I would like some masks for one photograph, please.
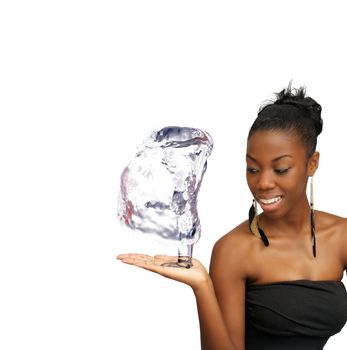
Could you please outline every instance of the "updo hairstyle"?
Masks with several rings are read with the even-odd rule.
[[[316,151],[317,137],[322,132],[323,122],[321,116],[321,106],[315,100],[310,97],[306,96],[306,90],[304,86],[297,89],[291,88],[291,83],[287,88],[276,94],[276,100],[264,105],[260,108],[256,119],[250,129],[248,136],[248,141],[255,131],[284,131],[292,133],[299,137],[307,151],[307,156],[309,157]]]

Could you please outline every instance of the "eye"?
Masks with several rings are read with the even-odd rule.
[[[259,170],[255,168],[250,167],[246,167],[248,168],[246,169],[248,173],[253,174],[259,173],[258,172]]]
[[[274,170],[277,174],[282,175],[288,172],[290,168],[279,168]]]

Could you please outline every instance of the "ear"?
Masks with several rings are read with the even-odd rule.
[[[308,161],[307,174],[309,176],[313,176],[315,173],[319,165],[319,159],[320,155],[319,152],[314,152],[311,157],[310,157]]]

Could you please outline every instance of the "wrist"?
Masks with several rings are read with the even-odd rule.
[[[195,295],[198,296],[204,294],[209,293],[212,291],[214,292],[213,284],[209,274],[207,274],[199,280],[199,282],[191,286]]]

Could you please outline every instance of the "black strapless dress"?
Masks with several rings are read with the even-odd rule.
[[[317,350],[322,349],[330,337],[342,329],[347,319],[347,296],[344,283],[336,281],[320,281],[299,280],[295,281],[278,282],[260,285],[246,285],[246,317],[245,344],[246,350]]]

